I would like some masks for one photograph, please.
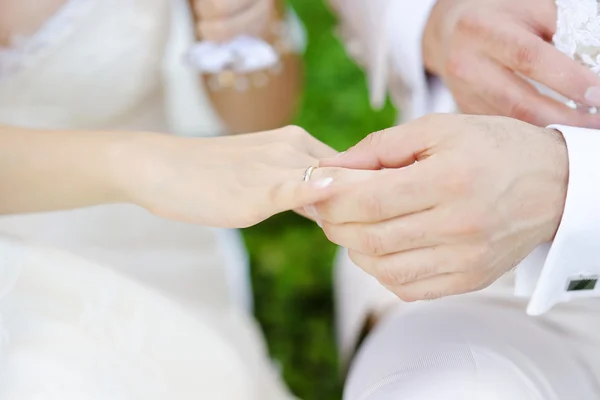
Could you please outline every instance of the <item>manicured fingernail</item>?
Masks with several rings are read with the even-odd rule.
[[[312,185],[317,188],[325,188],[329,186],[333,183],[333,178],[331,177],[325,177],[327,178],[322,178],[314,181],[313,180]]]
[[[311,218],[315,219],[314,220],[321,229],[322,227],[322,223],[317,212],[315,207],[312,205],[308,206],[306,206],[305,205],[304,210]]]
[[[590,87],[586,92],[585,97],[591,106],[600,106],[600,87]]]

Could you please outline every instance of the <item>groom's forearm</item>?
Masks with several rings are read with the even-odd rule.
[[[134,134],[113,132],[52,131],[35,130],[0,126],[0,214],[9,214],[68,209],[99,204],[125,201],[124,178],[123,171],[127,170],[123,144],[145,134]]]

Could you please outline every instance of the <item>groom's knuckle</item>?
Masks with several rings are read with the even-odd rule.
[[[362,144],[369,148],[376,148],[380,146],[383,141],[384,130],[372,133],[363,139]]]
[[[447,58],[444,66],[445,72],[447,76],[464,79],[469,75],[468,71],[469,67],[469,63],[465,61],[464,53],[460,52],[452,52]]]
[[[403,286],[398,286],[393,289],[393,292],[403,301],[409,303],[415,302],[423,299],[423,294],[419,291],[412,290],[407,287]]]
[[[520,120],[524,121],[529,122],[535,119],[535,112],[527,105],[522,102],[515,101],[513,100],[508,106],[507,112],[507,116]]]
[[[375,271],[377,280],[383,285],[388,286],[398,286],[407,283],[407,281],[403,275],[394,264],[387,261],[379,260],[375,264]]]
[[[361,247],[362,252],[371,255],[380,255],[383,251],[384,241],[379,232],[370,228],[365,228],[358,231],[359,239],[359,243]]]
[[[357,201],[360,214],[361,214],[367,219],[374,221],[379,221],[383,215],[383,208],[382,199],[377,194],[370,191],[363,191],[359,196]]]
[[[449,165],[448,171],[452,171],[443,178],[438,178],[437,181],[444,192],[452,196],[463,196],[470,193],[473,185],[475,172],[467,165],[458,165]]]
[[[483,272],[489,268],[492,261],[491,254],[491,246],[486,243],[480,245],[474,246],[466,252],[463,256],[464,268],[468,271],[470,276],[475,279],[481,278]]]
[[[490,25],[488,19],[485,14],[476,9],[471,9],[463,12],[457,20],[456,25],[456,30],[460,32],[469,36],[475,36],[480,37],[489,33]]]
[[[423,301],[424,300],[437,300],[448,296],[452,294],[451,290],[435,289],[429,289],[431,290],[424,291],[421,296]]]
[[[538,65],[539,55],[539,48],[536,43],[528,40],[515,44],[513,47],[512,61],[515,69],[526,76],[530,76],[534,72]]]
[[[395,270],[394,281],[395,279],[395,285],[401,285],[411,283],[419,280],[422,275],[423,277],[423,271],[420,271],[415,265],[409,266],[401,266],[404,268],[400,269],[397,265],[395,266],[390,266],[390,268]]]
[[[486,233],[488,228],[487,217],[482,213],[475,211],[472,206],[470,210],[465,210],[461,213],[458,212],[450,224],[451,228],[449,230],[453,235],[461,237],[468,237],[474,240],[486,239]]]

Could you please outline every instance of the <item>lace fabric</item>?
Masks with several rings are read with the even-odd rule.
[[[588,68],[595,73],[600,75],[600,9],[598,0],[555,0],[557,8],[557,20],[556,31],[553,37],[553,43],[558,50],[574,60]],[[527,80],[543,94],[563,103],[573,109],[580,109],[594,115],[599,112],[598,107],[589,107],[567,98],[551,89],[528,78],[522,77]]]
[[[597,0],[556,0],[558,16],[557,26],[557,30],[554,36],[554,43],[557,49],[577,61],[588,67],[595,73],[600,74],[600,25],[599,4]]]

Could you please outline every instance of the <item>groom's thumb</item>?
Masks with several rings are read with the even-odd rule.
[[[418,130],[411,129],[411,124],[391,128],[371,134],[356,145],[345,152],[338,155],[337,157],[321,160],[320,166],[348,168],[355,169],[368,169],[397,168],[404,167],[412,164],[421,157],[419,157],[425,148],[425,142],[423,136],[419,134]]]

